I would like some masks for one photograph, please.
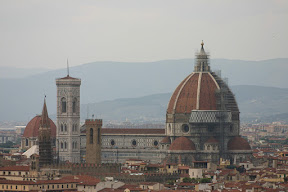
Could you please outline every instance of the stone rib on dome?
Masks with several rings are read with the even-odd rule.
[[[34,117],[27,125],[24,131],[23,136],[24,137],[26,138],[31,137],[37,137],[38,135],[38,131],[40,126],[41,120],[41,115],[38,115]],[[51,137],[56,137],[56,126],[53,121],[49,118],[49,122],[51,131]]]
[[[239,136],[237,136],[229,140],[227,146],[228,150],[251,150],[251,147],[247,141],[248,140],[246,140],[243,138]]]
[[[179,137],[175,139],[172,143],[169,148],[169,150],[174,151],[179,151],[188,150],[193,151],[191,150],[196,150],[195,145],[191,140],[186,137]]]
[[[220,88],[214,77],[208,72],[194,72],[184,79],[178,86],[172,95],[170,100],[168,104],[167,113],[171,114],[176,113],[189,113],[193,110],[217,110],[216,101],[216,90]]]

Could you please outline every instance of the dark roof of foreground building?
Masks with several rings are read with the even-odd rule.
[[[191,140],[186,137],[179,137],[175,139],[172,143],[169,148],[169,150],[173,151],[186,150],[196,150],[195,145]]]
[[[237,136],[229,140],[227,146],[229,151],[230,150],[251,150],[251,147],[247,141],[243,138],[239,136]]]

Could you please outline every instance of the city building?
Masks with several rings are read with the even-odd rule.
[[[56,152],[60,161],[67,161],[75,163],[80,163],[80,90],[81,80],[76,78],[70,77],[68,73],[67,77],[56,79],[57,91],[57,131]]]
[[[196,54],[196,63],[194,67],[194,71],[183,80],[174,91],[168,104],[166,116],[166,129],[148,129],[102,128],[102,162],[125,162],[126,159],[140,159],[158,163],[163,161],[173,163],[192,164],[193,161],[207,161],[215,163],[219,163],[220,158],[226,159],[235,164],[248,159],[252,158],[252,151],[248,142],[240,136],[240,123],[238,106],[235,98],[232,92],[226,83],[215,73],[211,71],[209,61],[209,56],[204,49],[204,43],[202,42],[200,52]],[[85,159],[85,145],[87,136],[86,127],[84,126],[81,132],[81,149],[82,159]]]
[[[229,160],[232,165],[244,161],[252,159],[252,151],[248,142],[240,136],[240,123],[238,106],[234,95],[226,83],[215,73],[210,69],[209,56],[204,49],[204,43],[202,42],[200,51],[196,55],[194,71],[185,78],[176,88],[168,104],[166,115],[166,127],[161,129],[157,128],[102,128],[102,120],[92,120],[80,128],[80,91],[81,79],[70,77],[69,74],[65,77],[56,79],[57,91],[57,118],[56,141],[56,153],[59,161],[63,162],[68,161],[74,163],[84,162],[97,163],[101,162],[106,163],[123,163],[127,159],[139,159],[157,163],[163,162],[170,163],[179,163],[188,165],[192,165],[194,161],[203,161],[218,164],[220,159]],[[37,136],[33,133],[39,130],[41,116],[30,121],[39,121],[39,126],[31,126],[29,122],[24,132],[24,137],[22,140],[22,145],[27,147],[31,145],[27,136]],[[51,135],[53,138],[54,127],[54,123],[50,121],[51,129]],[[36,144],[36,140],[32,140],[32,144]],[[101,151],[101,158],[99,155]]]

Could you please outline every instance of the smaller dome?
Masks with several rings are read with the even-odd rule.
[[[211,144],[218,144],[219,143],[218,140],[213,137],[211,137],[204,143]]]
[[[24,131],[23,136],[23,137],[27,138],[32,137],[36,137],[38,136],[38,132],[40,125],[41,119],[41,115],[38,115],[34,117],[27,125]],[[56,126],[53,121],[49,118],[50,124],[51,133],[51,137],[54,138],[56,137]]]
[[[195,145],[191,140],[186,137],[182,137],[184,136],[180,137],[179,137],[175,139],[172,143],[169,148],[169,150],[196,150]]]
[[[162,144],[171,144],[171,141],[169,136],[168,136],[164,138],[159,142]]]
[[[243,138],[239,136],[237,136],[229,140],[227,146],[229,151],[230,150],[251,150],[251,148],[248,142]]]

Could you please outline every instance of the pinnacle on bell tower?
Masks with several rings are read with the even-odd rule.
[[[46,97],[45,95],[44,101],[41,118],[40,124],[38,137],[39,149],[39,166],[42,167],[46,165],[50,165],[51,164],[53,159],[52,155],[51,138],[51,134],[50,123],[49,119],[48,114],[46,103]]]
[[[202,39],[201,48],[200,52],[196,53],[196,59],[194,68],[194,72],[210,72],[209,57],[209,55],[205,52],[204,47],[204,43]]]

